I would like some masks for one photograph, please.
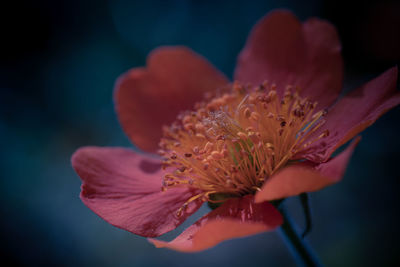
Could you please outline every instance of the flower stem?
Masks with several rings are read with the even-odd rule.
[[[297,265],[302,266],[322,266],[314,253],[311,248],[299,234],[296,230],[296,226],[290,217],[284,209],[285,208],[279,208],[284,218],[284,222],[280,228],[279,232],[283,239],[284,239],[287,246],[296,261]]]

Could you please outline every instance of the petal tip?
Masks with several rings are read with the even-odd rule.
[[[147,241],[153,245],[157,248],[160,248],[165,247],[165,242],[163,241],[158,240],[154,238],[147,238]]]
[[[257,192],[254,199],[254,202],[257,204],[267,201],[268,200],[264,198],[262,194],[259,194],[259,192]]]
[[[191,109],[196,102],[201,101],[204,93],[226,85],[228,81],[224,74],[219,71],[206,59],[189,48],[182,46],[163,46],[152,50],[147,57],[146,66],[128,70],[117,79],[114,89],[114,103],[118,119],[122,128],[127,136],[136,146],[145,151],[153,153],[157,150],[159,141],[162,136],[162,126],[172,123],[181,111]]]
[[[85,146],[77,149],[72,155],[70,160],[71,162],[71,164],[75,171],[77,170],[77,167],[84,156],[88,155],[89,151],[95,150],[97,148],[93,146]]]
[[[276,17],[274,18],[284,17],[291,18],[297,20],[299,19],[294,15],[295,14],[288,9],[283,8],[277,9],[276,9],[271,11],[266,14],[263,18],[268,18],[266,17],[272,18]]]

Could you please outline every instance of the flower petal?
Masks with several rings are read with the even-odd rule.
[[[319,164],[318,165],[308,162],[293,165],[286,168],[269,178],[264,184],[261,191],[257,192],[255,199],[256,203],[280,199],[292,196],[299,195],[300,193],[317,191],[325,187],[340,181],[343,176],[348,163],[353,152],[360,139],[361,138],[356,138],[344,151],[334,158],[330,159],[328,162]]]
[[[142,236],[151,237],[158,236],[174,229],[201,206],[201,202],[195,201],[191,202],[186,212],[179,217],[176,216],[177,210],[195,193],[184,188],[170,189],[165,192],[161,192],[161,180],[163,173],[160,167],[161,165],[159,161],[145,156],[137,154],[130,150],[119,148],[84,147],[76,151],[72,158],[72,164],[75,170],[83,181],[80,197],[85,204],[98,215],[112,225]]]
[[[278,92],[282,94],[287,85],[299,86],[302,96],[318,102],[318,107],[323,108],[333,103],[341,91],[343,75],[343,66],[341,54],[341,47],[337,32],[331,24],[323,20],[312,18],[302,24],[291,12],[279,9],[268,14],[258,22],[251,32],[245,46],[239,56],[235,73],[235,79],[244,82],[249,82],[255,85],[259,84],[266,80],[277,85]]]
[[[344,97],[330,110],[325,118],[326,122],[316,134],[310,137],[310,141],[315,138],[325,130],[329,130],[329,135],[300,153],[296,157],[302,157],[317,162],[322,162],[329,158],[332,153],[339,147],[347,142],[362,131],[371,125],[381,116],[386,112],[400,103],[400,94],[396,89],[398,70],[395,66],[379,76],[356,90],[352,91],[348,95]]]
[[[157,149],[162,133],[162,125],[167,125],[173,122],[180,111],[191,109],[195,103],[201,100],[205,92],[212,91],[227,84],[228,82],[224,75],[217,70],[204,58],[185,47],[162,47],[151,52],[147,60],[147,68],[135,68],[130,70],[121,76],[117,81],[115,88],[115,99],[118,116],[121,124],[125,132],[135,145],[144,150],[149,152],[153,152]]]
[[[148,240],[158,248],[165,247],[184,252],[195,252],[207,249],[225,240],[254,234],[275,229],[284,222],[281,215],[272,204],[266,202],[259,204],[255,204],[253,196],[248,195],[242,198],[236,198],[228,200],[221,206],[203,217],[194,224],[188,228],[180,235],[171,242],[167,242],[153,239]]]

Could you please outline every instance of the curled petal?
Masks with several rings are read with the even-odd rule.
[[[322,162],[329,158],[332,153],[339,147],[347,142],[362,131],[371,125],[381,116],[386,112],[400,103],[400,93],[396,90],[396,86],[398,73],[397,67],[393,67],[378,77],[365,84],[360,88],[351,92],[347,95],[338,101],[328,113],[325,118],[326,122],[317,133],[309,138],[312,139],[317,137],[320,133],[329,130],[329,135],[300,153],[296,157],[306,158],[315,162]]]
[[[340,52],[341,47],[335,27],[326,21],[314,18],[308,20],[302,24],[291,12],[283,10],[277,10],[268,14],[258,22],[251,32],[245,45],[238,58],[237,67],[235,71],[235,79],[244,82],[249,82],[255,85],[259,84],[266,80],[277,85],[278,93],[282,94],[287,85],[298,86],[302,96],[318,102],[318,107],[322,109],[333,103],[341,91],[343,75],[343,65]]]
[[[184,252],[196,252],[210,248],[225,240],[254,234],[275,229],[283,223],[282,217],[272,204],[266,202],[259,204],[254,203],[254,197],[249,195],[242,198],[236,198],[228,200],[221,206],[203,217],[194,224],[188,228],[180,235],[171,242],[167,242],[154,239],[148,239],[157,247],[165,247]]]
[[[265,182],[261,190],[255,196],[256,203],[280,199],[301,194],[305,192],[313,192],[340,181],[343,176],[348,163],[354,150],[360,139],[361,138],[357,138],[341,153],[327,162],[316,165],[310,162],[301,163],[296,165],[289,166],[271,177]]]
[[[145,156],[137,154],[130,150],[119,148],[84,147],[76,151],[72,158],[72,165],[82,180],[81,194],[80,196],[84,204],[109,223],[115,226],[145,237],[155,237],[174,229],[201,206],[201,202],[195,201],[191,202],[185,212],[180,217],[176,216],[177,210],[195,193],[189,190],[181,188],[171,189],[162,193],[161,189],[163,172],[159,161]]]
[[[123,129],[134,144],[136,144],[139,148],[149,152],[153,152],[157,149],[162,133],[162,125],[168,125],[174,121],[179,112],[193,108],[194,103],[201,101],[205,92],[213,91],[227,84],[228,80],[205,59],[187,48],[183,47],[162,47],[151,52],[147,60],[147,64],[146,68],[135,68],[122,75],[117,81],[115,88],[115,98],[117,114]]]

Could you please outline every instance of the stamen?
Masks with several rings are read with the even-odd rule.
[[[196,200],[216,202],[209,197],[219,194],[225,194],[232,197],[253,194],[259,190],[268,178],[288,163],[297,152],[308,147],[313,143],[329,135],[329,131],[324,131],[312,139],[309,138],[324,124],[325,110],[315,111],[317,104],[301,97],[298,92],[293,92],[293,86],[288,86],[281,98],[276,91],[276,85],[265,82],[251,89],[235,82],[232,87],[232,92],[214,98],[210,96],[207,102],[196,103],[196,112],[183,112],[170,127],[163,127],[164,136],[160,142],[159,154],[164,157],[163,168],[170,171],[163,179],[162,191],[175,187],[191,187],[201,192],[188,200],[177,212],[178,217],[182,214],[190,203]]]

